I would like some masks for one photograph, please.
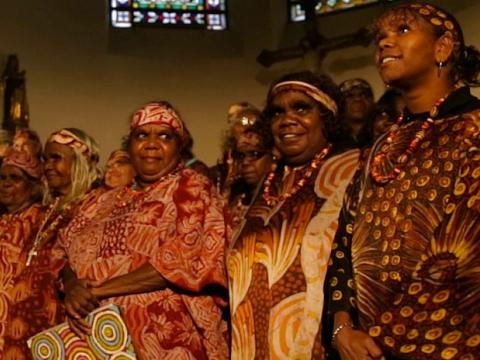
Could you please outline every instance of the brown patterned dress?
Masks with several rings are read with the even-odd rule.
[[[367,168],[357,176],[345,208],[339,231],[336,236],[329,275],[330,312],[345,311],[358,314],[359,327],[370,334],[388,358],[412,359],[457,359],[466,360],[477,359],[480,351],[480,110],[461,113],[461,106],[477,106],[479,102],[470,96],[467,87],[452,94],[440,109],[442,115],[435,122],[426,138],[395,179],[383,185],[374,182],[370,176],[368,165],[385,140],[380,138],[367,159]],[[421,125],[423,121],[412,121],[402,126],[392,145],[389,158],[395,159],[406,147]]]
[[[324,355],[320,337],[324,279],[334,234],[337,227],[337,220],[344,192],[358,164],[358,151],[351,151],[327,159],[301,189],[288,199],[273,206],[268,206],[260,194],[247,213],[245,223],[239,232],[227,261],[232,319],[232,359],[323,359]],[[286,193],[302,178],[302,170],[290,172],[272,185],[283,186]]]

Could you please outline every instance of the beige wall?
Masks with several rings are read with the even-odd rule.
[[[195,153],[209,164],[213,164],[218,155],[220,138],[228,105],[236,101],[245,100],[261,106],[269,83],[284,72],[299,70],[305,66],[303,61],[292,61],[266,69],[256,64],[255,57],[262,48],[273,48],[295,44],[302,30],[301,25],[283,23],[286,16],[283,0],[230,0],[231,30],[223,33],[182,30],[149,29],[114,31],[107,26],[106,1],[94,0],[82,2],[70,0],[22,0],[18,1],[3,1],[0,17],[0,54],[18,53],[22,69],[27,71],[29,100],[32,120],[31,125],[44,138],[55,129],[68,126],[80,127],[95,136],[101,145],[103,158],[119,144],[120,137],[127,132],[129,114],[139,105],[153,99],[167,99],[180,109],[195,138]],[[355,76],[365,77],[374,84],[378,96],[383,87],[370,61],[372,50],[358,47],[332,53],[325,60],[324,69],[338,81]],[[480,14],[480,2],[472,0],[438,1],[455,12],[465,29],[467,40],[480,48],[480,35],[474,14]],[[354,30],[358,24],[366,23],[379,11],[372,8],[337,17],[321,18],[319,28],[329,37]]]

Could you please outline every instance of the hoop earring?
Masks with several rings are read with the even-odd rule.
[[[443,66],[444,68],[445,63],[443,61],[439,61],[441,62],[437,63],[437,77],[441,77],[441,73]]]

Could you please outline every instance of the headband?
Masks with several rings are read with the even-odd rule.
[[[451,15],[441,9],[430,4],[415,3],[411,4],[405,5],[405,7],[413,11],[419,15],[430,24],[435,27],[440,29],[444,32],[450,32],[456,42],[458,42],[462,45],[464,45],[463,35],[455,18]]]
[[[73,149],[76,149],[89,160],[94,160],[94,161],[98,160],[98,154],[94,153],[93,149],[88,146],[86,142],[85,142],[73,133],[66,129],[62,129],[51,134],[46,143],[56,143],[68,146]]]
[[[9,165],[14,166],[19,168],[33,178],[38,179],[42,178],[43,172],[43,168],[40,159],[26,152],[11,148],[7,153],[2,162],[2,165]]]
[[[299,91],[303,92],[324,106],[329,110],[335,115],[338,113],[338,109],[337,105],[333,99],[328,95],[322,91],[318,88],[305,82],[299,81],[286,81],[277,84],[273,87],[270,93],[270,96],[274,96],[280,92],[287,91]]]
[[[186,134],[184,125],[177,112],[169,106],[158,102],[153,102],[145,105],[134,113],[131,122],[131,130],[133,130],[144,125],[151,124],[164,125],[172,128],[177,135],[183,140],[185,140]]]
[[[348,93],[355,88],[363,89],[368,91],[373,94],[373,93],[372,89],[370,85],[366,80],[359,78],[353,78],[355,79],[350,79],[346,80],[340,84],[339,88],[341,93],[344,94]]]

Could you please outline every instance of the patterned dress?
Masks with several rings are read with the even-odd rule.
[[[32,358],[26,342],[29,337],[59,323],[64,320],[64,311],[58,296],[56,282],[62,263],[52,261],[51,253],[57,229],[51,229],[42,247],[38,249],[38,255],[32,259],[30,266],[26,266],[28,254],[32,247],[40,227],[43,222],[48,210],[36,204],[18,214],[12,215],[3,215],[0,226],[3,231],[1,236],[0,251],[1,265],[0,276],[2,280],[2,303],[0,307],[2,312],[2,342],[3,347],[0,358],[4,360],[11,359],[19,360]],[[55,222],[55,226],[60,225],[62,221],[55,221],[59,214],[54,214],[47,223]]]
[[[16,278],[18,274],[24,266],[26,259],[22,259],[22,251],[32,240],[35,235],[38,221],[41,216],[40,211],[40,206],[35,205],[14,214],[5,214],[1,216],[0,221],[0,354],[3,354],[4,344],[6,335],[9,331],[9,311],[12,304],[12,290]]]
[[[208,293],[206,288],[217,286],[226,290],[225,251],[229,229],[225,224],[224,207],[223,201],[207,178],[189,169],[183,169],[163,178],[145,191],[136,191],[130,188],[112,190],[82,205],[77,215],[61,234],[58,251],[66,254],[71,267],[79,279],[88,279],[99,284],[116,277],[127,274],[149,263],[171,284],[163,290],[104,299],[101,305],[113,303],[120,306],[140,359],[228,359],[227,329],[218,297]]]
[[[389,359],[454,359],[469,360],[477,358],[480,353],[480,133],[480,110],[465,111],[465,109],[480,108],[480,102],[469,95],[468,87],[451,94],[440,108],[440,114],[426,138],[395,179],[383,185],[373,182],[367,169],[358,174],[345,208],[335,242],[329,278],[330,305],[333,312],[346,311],[358,316],[359,327],[371,335]],[[402,126],[392,145],[390,156],[394,159],[402,153],[422,124],[425,115],[420,114]],[[367,165],[386,139],[380,138],[367,159]]]
[[[358,163],[358,151],[350,151],[326,160],[301,189],[288,199],[270,207],[260,195],[246,214],[246,222],[236,237],[234,245],[228,256],[228,268],[232,322],[232,359],[323,359],[323,351],[320,337],[324,278],[344,192]],[[288,173],[272,186],[284,186],[285,193],[299,181],[303,174],[302,168]]]

